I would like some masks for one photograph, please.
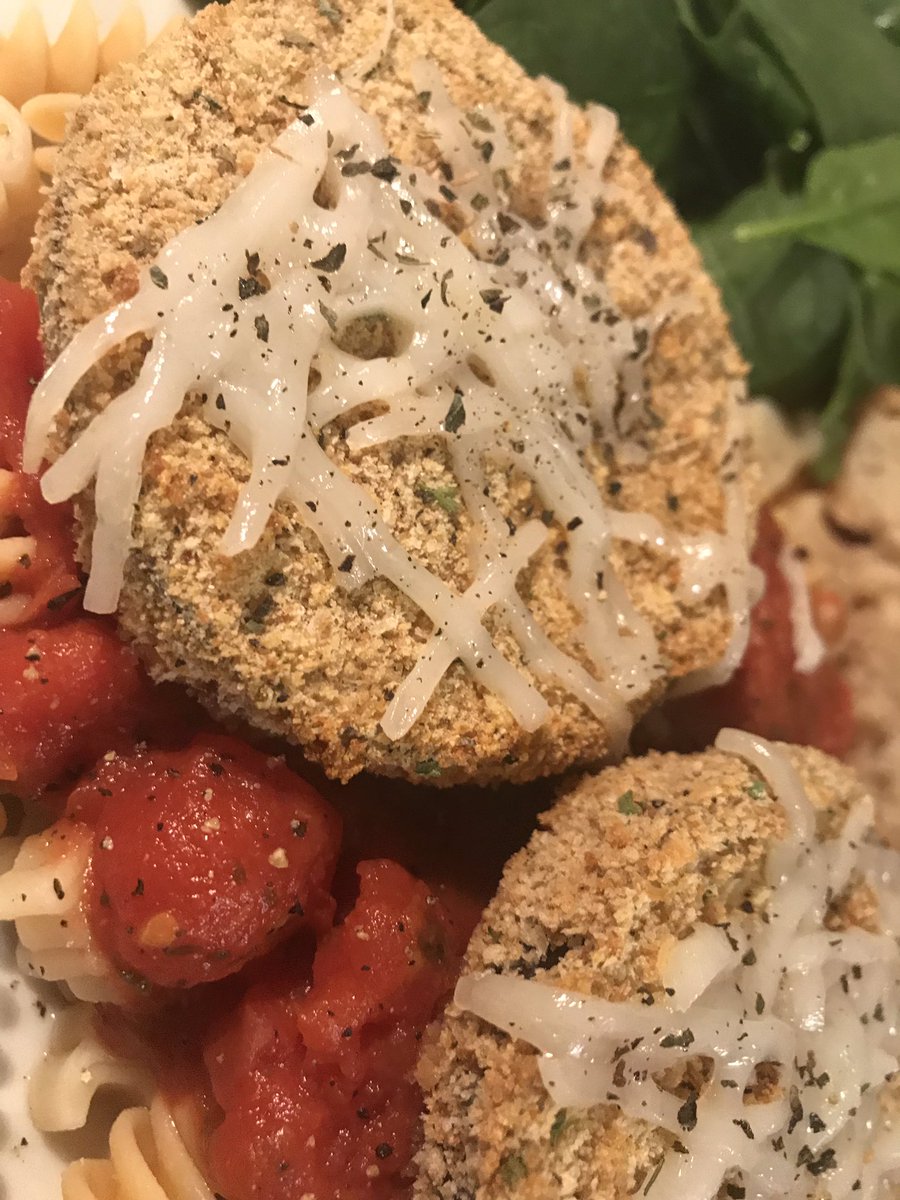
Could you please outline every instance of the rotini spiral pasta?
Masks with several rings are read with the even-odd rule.
[[[94,947],[83,907],[83,881],[90,854],[91,834],[84,826],[60,820],[45,833],[25,838],[11,869],[0,877],[0,920],[14,920],[20,943],[18,954],[19,966],[24,973],[49,981],[65,984],[75,998],[93,1002],[119,1002],[126,996],[126,985],[117,977],[107,960]]]
[[[109,1159],[83,1159],[66,1168],[62,1181],[63,1200],[214,1200],[214,1194],[206,1182],[190,1149],[186,1128],[189,1123],[179,1114],[174,1114],[163,1099],[157,1096],[148,1108],[131,1108],[120,1114],[111,1128]]]
[[[9,37],[0,40],[0,95],[19,108],[28,100],[43,93],[84,93],[90,89],[97,78],[124,62],[135,58],[147,44],[146,22],[137,0],[124,0],[117,18],[106,37],[101,41],[98,19],[91,0],[73,0],[69,16],[57,39],[51,44],[41,17],[34,4],[26,4]]]
[[[94,1096],[103,1088],[115,1088],[127,1103],[147,1102],[153,1093],[151,1076],[141,1065],[115,1056],[98,1039],[94,1026],[95,1011],[90,1005],[79,1004],[67,1009],[57,1016],[50,1045],[32,1074],[28,1090],[29,1109],[36,1128],[45,1132],[72,1131],[85,1126]]]
[[[40,175],[34,159],[33,140],[31,130],[16,107],[0,95],[0,273],[10,278],[17,274],[27,257],[31,234],[40,204]]]
[[[28,256],[35,218],[40,204],[40,179],[53,173],[57,145],[63,140],[67,120],[79,100],[102,75],[137,57],[147,44],[146,21],[137,0],[125,0],[112,27],[101,41],[98,19],[90,0],[74,0],[69,16],[58,38],[51,45],[41,16],[33,4],[26,3],[9,37],[0,38],[0,275],[16,278]]]

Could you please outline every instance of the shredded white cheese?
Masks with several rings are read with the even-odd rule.
[[[810,673],[820,666],[826,654],[826,646],[814,623],[808,582],[803,564],[797,557],[794,547],[785,542],[779,557],[779,567],[788,585],[790,596],[790,615],[794,653],[794,664],[797,672]]]
[[[863,802],[850,813],[840,835],[826,842],[815,839],[815,813],[791,764],[775,746],[726,730],[717,744],[756,765],[788,809],[792,833],[769,854],[765,879],[770,894],[763,912],[734,915],[722,929],[703,924],[673,948],[662,969],[664,988],[653,1002],[614,1002],[559,990],[516,976],[489,975],[464,977],[457,986],[456,1004],[539,1049],[541,1078],[558,1106],[583,1108],[605,1103],[669,1133],[669,1147],[641,1186],[656,1200],[713,1200],[727,1184],[727,1194],[762,1200],[828,1195],[833,1200],[876,1197],[900,1171],[900,1132],[881,1105],[885,1086],[898,1067],[898,1006],[900,962],[893,909],[885,898],[882,933],[828,927],[832,902],[863,877],[880,896],[885,880],[897,880],[900,856],[863,845],[872,821],[872,802]],[[661,1073],[702,1059],[709,1065],[700,1089],[676,1093],[661,1086]],[[760,1088],[761,1068],[777,1074],[776,1085]]]
[[[48,372],[31,405],[24,453],[31,470],[39,464],[52,423],[84,373],[128,337],[141,332],[153,341],[136,383],[110,403],[44,476],[44,493],[51,502],[66,499],[96,479],[92,567],[85,603],[93,611],[113,611],[118,601],[148,438],[174,421],[188,393],[202,396],[204,418],[245,452],[252,468],[220,547],[229,556],[255,545],[278,501],[291,502],[320,540],[342,586],[355,589],[379,576],[388,579],[431,619],[435,633],[381,722],[388,737],[401,738],[420,714],[450,664],[457,659],[504,702],[526,731],[545,721],[548,705],[537,689],[495,648],[482,620],[490,609],[503,615],[536,678],[563,686],[603,721],[620,746],[630,723],[629,707],[665,672],[655,634],[611,569],[608,557],[614,538],[699,560],[695,542],[685,547],[649,516],[608,509],[585,456],[597,435],[628,442],[619,423],[621,382],[647,348],[651,330],[623,319],[579,256],[615,127],[607,110],[593,109],[586,161],[576,162],[570,129],[562,127],[547,222],[537,229],[509,213],[504,165],[509,160],[504,131],[488,109],[464,115],[454,108],[433,65],[418,63],[412,73],[443,160],[435,176],[405,168],[390,156],[379,128],[328,75],[313,77],[306,108],[213,216],[175,238],[142,277],[137,296],[86,326]],[[352,424],[346,439],[354,451],[402,437],[442,437],[477,530],[471,548],[473,584],[460,596],[403,549],[372,500],[322,449],[317,436],[335,417],[351,415],[375,400],[388,410]],[[568,532],[571,601],[581,618],[580,636],[591,670],[550,642],[515,589],[518,576],[550,534],[536,522],[512,534],[487,485],[487,455],[529,475],[547,510]],[[703,541],[703,571],[692,575],[688,590],[694,602],[731,577],[745,544],[733,545],[730,533]],[[343,348],[343,332],[359,319],[388,321],[396,343],[391,352],[366,360]],[[464,241],[434,214],[434,204],[452,203],[469,222]]]

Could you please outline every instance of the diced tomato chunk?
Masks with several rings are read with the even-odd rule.
[[[402,1020],[434,1004],[435,981],[443,979],[455,955],[445,911],[427,887],[394,862],[378,860],[360,864],[360,895],[350,915],[319,945],[314,968],[314,984],[327,980],[327,988],[315,987],[297,1008],[297,1017],[304,1043],[317,1058],[340,1060],[344,1074],[354,1074],[353,1061],[359,1053],[359,1038],[352,1035],[365,1027]]]
[[[772,739],[813,746],[839,757],[850,751],[856,733],[850,689],[833,663],[826,661],[809,674],[796,671],[790,587],[779,565],[784,535],[769,511],[762,510],[752,559],[765,575],[765,591],[752,613],[748,647],[739,669],[727,684],[685,699],[669,707],[679,749],[693,749],[710,743],[720,728],[730,725]]]
[[[0,776],[6,790],[25,796],[32,795],[93,763],[104,752],[132,747],[136,733],[160,703],[131,650],[122,643],[108,623],[81,617],[62,626],[44,630],[0,630]]]
[[[222,978],[276,945],[279,939],[303,924],[321,932],[331,925],[335,908],[329,889],[340,845],[340,819],[312,787],[276,759],[270,759],[231,737],[202,736],[186,749],[167,751],[149,750],[101,763],[93,777],[83,782],[70,796],[69,815],[85,818],[95,831],[92,871],[91,926],[99,944],[117,965],[153,984],[165,987],[188,987]]]
[[[359,865],[360,894],[348,917],[320,942],[313,964],[311,985],[305,986],[306,964],[287,982],[282,969],[269,983],[253,987],[208,1043],[205,1060],[224,1118],[210,1141],[209,1156],[216,1187],[231,1200],[290,1200],[308,1193],[340,1200],[388,1200],[406,1194],[412,1180],[412,1161],[417,1147],[421,1095],[413,1077],[423,1031],[446,998],[459,967],[458,945],[443,907],[427,887],[395,863],[383,859]]]

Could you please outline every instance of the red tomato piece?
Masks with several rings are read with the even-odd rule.
[[[412,1161],[418,1144],[421,1096],[413,1075],[424,1029],[445,1001],[459,968],[453,933],[443,907],[427,887],[395,863],[381,860],[359,865],[360,895],[346,919],[322,940],[313,963],[311,984],[306,988],[306,964],[289,982],[281,971],[268,983],[253,987],[208,1043],[205,1058],[214,1093],[225,1114],[208,1147],[215,1185],[232,1200],[292,1200],[307,1193],[342,1200],[392,1200],[407,1193],[413,1174]]]
[[[0,627],[53,624],[76,609],[82,586],[74,561],[73,516],[70,504],[51,506],[42,498],[38,478],[21,473],[21,456],[27,410],[34,384],[43,373],[43,359],[39,338],[38,306],[33,293],[0,278]]]
[[[74,559],[73,514],[69,504],[51,506],[42,497],[38,477],[6,470],[0,468],[0,627],[16,627],[53,624],[69,617],[78,609],[83,587]]]
[[[855,730],[851,691],[835,666],[827,660],[809,674],[796,671],[789,585],[778,564],[784,536],[770,512],[762,510],[752,559],[765,575],[765,592],[752,612],[749,642],[743,661],[729,683],[674,704],[671,711],[680,750],[709,744],[720,727],[738,727],[771,739],[814,746],[840,758],[853,744]]]
[[[21,470],[21,453],[27,409],[34,386],[43,374],[43,356],[39,338],[39,317],[37,300],[33,292],[0,278],[0,466],[14,470]]]
[[[28,797],[93,763],[103,752],[130,748],[138,730],[158,701],[133,652],[119,640],[110,624],[82,617],[65,625],[47,630],[0,630],[0,776],[9,791]]]
[[[93,778],[82,783],[70,796],[69,813],[87,819],[95,831],[91,891],[91,926],[99,944],[117,965],[151,983],[165,987],[188,987],[226,977],[304,924],[319,930],[330,927],[334,907],[329,888],[340,845],[340,820],[317,792],[279,760],[270,759],[233,738],[207,735],[184,750],[147,751],[101,763]]]
[[[304,1043],[317,1058],[340,1060],[345,1074],[353,1074],[360,1039],[353,1035],[365,1027],[403,1020],[434,1005],[436,985],[450,986],[449,964],[454,960],[452,935],[445,912],[434,893],[393,861],[377,860],[359,865],[360,895],[351,913],[319,946],[314,967],[314,985],[327,980],[327,987],[315,987],[298,1007],[297,1017]]]

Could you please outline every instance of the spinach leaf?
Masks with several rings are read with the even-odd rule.
[[[680,19],[698,48],[727,81],[731,90],[738,89],[737,102],[745,125],[762,127],[769,143],[777,139],[787,142],[812,121],[812,110],[808,99],[780,58],[775,55],[744,4],[733,0],[675,0]]]
[[[851,322],[844,345],[836,384],[820,421],[824,441],[820,456],[815,465],[815,472],[820,482],[829,483],[838,472],[844,447],[851,431],[859,402],[876,387],[889,383],[900,384],[900,281],[883,276],[870,275],[863,278],[852,300]]]
[[[683,135],[682,110],[691,85],[693,67],[672,0],[516,0],[488,0],[471,14],[488,37],[506,48],[532,74],[547,74],[563,84],[575,101],[600,101],[618,112],[624,133],[666,181],[677,166]]]
[[[863,0],[865,6],[871,15],[877,28],[896,44],[900,44],[900,0]]]
[[[745,223],[736,230],[738,240],[745,241],[789,235],[834,251],[866,269],[891,272],[900,275],[900,135],[839,149],[822,151],[810,165],[803,202],[795,204],[790,212]]]
[[[900,49],[887,41],[858,0],[740,0],[799,84],[808,99],[825,143],[837,146],[894,133],[900,128]]]
[[[748,190],[714,219],[694,225],[693,233],[707,267],[720,288],[736,340],[751,366],[750,388],[787,404],[813,403],[832,387],[848,319],[853,275],[842,259],[813,247],[800,245],[787,236],[759,242],[741,242],[735,232],[748,221],[774,212],[791,213],[796,201],[771,182]]]

